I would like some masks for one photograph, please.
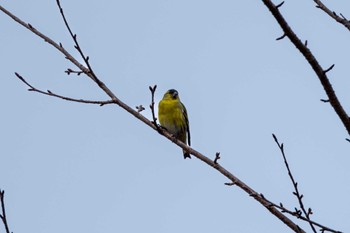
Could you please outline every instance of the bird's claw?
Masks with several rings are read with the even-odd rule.
[[[175,143],[177,139],[176,135],[173,135],[172,133],[171,138],[173,139],[171,139],[173,143]]]

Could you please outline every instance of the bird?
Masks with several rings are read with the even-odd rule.
[[[174,89],[171,89],[166,92],[161,100],[158,105],[158,118],[161,126],[167,130],[170,133],[177,139],[186,144],[191,145],[190,134],[190,130],[188,116],[187,111],[184,105],[180,100],[178,92]],[[185,150],[183,150],[184,159],[191,158],[190,154]]]

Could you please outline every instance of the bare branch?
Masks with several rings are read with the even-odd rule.
[[[154,97],[157,86],[157,85],[152,86],[154,87],[149,86],[149,88],[151,92],[151,101],[150,108],[152,113],[153,123],[156,125],[154,126],[158,126],[157,121],[157,119],[155,115],[155,109],[154,105],[155,107]]]
[[[69,60],[76,66],[85,73],[89,73],[89,70],[81,64],[71,55],[65,50],[61,43],[58,44],[48,37],[43,34],[37,30],[30,24],[28,24],[23,21],[4,8],[0,5],[0,10],[10,17],[15,21],[34,33],[35,34],[41,38],[46,42],[50,44],[57,49]]]
[[[276,143],[280,150],[284,160],[285,165],[287,169],[289,177],[291,180],[295,191],[292,193],[297,197],[301,210],[297,209],[296,207],[294,211],[289,210],[282,205],[284,204],[277,205],[273,203],[270,204],[279,209],[284,213],[287,213],[300,219],[309,223],[311,228],[312,228],[313,232],[317,232],[315,228],[315,226],[319,227],[321,232],[329,231],[327,232],[339,233],[343,233],[340,231],[338,231],[311,220],[310,215],[314,214],[313,213],[311,208],[306,209],[304,206],[302,199],[303,199],[303,194],[300,194],[299,190],[298,189],[298,184],[295,180],[291,172],[286,156],[285,155],[283,142],[281,145],[274,133],[272,135]],[[305,216],[302,215],[303,212]]]
[[[292,211],[285,208],[281,202],[280,205],[277,205],[273,203],[271,203],[271,205],[281,210],[281,212],[289,214],[309,223],[320,228],[320,232],[321,231],[325,232],[326,231],[334,233],[343,233],[340,231],[338,231],[322,225],[322,224],[316,222],[311,220],[309,220],[305,217],[301,215],[300,214],[300,210],[296,212],[297,211]]]
[[[0,188],[0,196],[1,208],[1,212],[0,217],[4,225],[6,232],[6,233],[10,233],[10,232],[7,220],[5,208],[4,195],[4,190],[1,190]]]
[[[283,142],[281,145],[278,141],[277,137],[273,133],[273,137],[280,150],[284,160],[285,165],[287,169],[289,177],[292,182],[295,191],[292,193],[297,197],[299,204],[299,205],[305,216],[310,225],[310,226],[314,233],[316,233],[316,230],[312,223],[310,223],[310,215],[312,212],[310,208],[308,209],[311,211],[306,211],[304,204],[302,200],[303,196],[303,194],[300,194],[298,187],[298,183],[295,180],[293,176],[290,168],[285,154],[284,149]],[[301,212],[297,210],[296,211],[297,215],[300,216],[301,216]]]
[[[73,32],[70,27],[64,13],[63,8],[62,8],[59,0],[56,0],[56,2],[59,8],[60,12],[61,15],[64,21],[65,25],[71,36],[75,44],[75,47],[84,61],[88,68],[89,72],[92,76],[94,81],[97,83],[101,82],[100,81],[96,76],[92,69],[90,64],[89,61],[89,57],[85,55],[81,48],[77,39],[77,35],[73,33]]]
[[[151,102],[150,107],[152,114],[152,120],[153,120],[152,122],[156,128],[157,131],[161,134],[163,134],[162,126],[158,125],[156,116],[155,115],[155,106],[154,97],[157,86],[157,85],[152,86],[154,87],[150,86],[149,85],[149,89],[151,92]]]
[[[46,95],[58,98],[69,101],[82,103],[89,104],[97,104],[101,106],[108,104],[114,104],[116,103],[112,100],[104,101],[97,101],[89,100],[77,99],[64,96],[56,94],[49,90],[45,91],[38,89],[33,86],[26,81],[21,75],[16,72],[15,71],[15,75],[24,83],[29,87],[28,91],[32,91],[40,93]]]
[[[350,23],[340,12],[340,16],[338,16],[335,12],[330,10],[328,7],[323,4],[321,0],[315,0],[313,1],[317,4],[316,7],[320,9],[326,13],[328,15],[339,23],[346,27],[349,31],[350,29]]]
[[[308,62],[318,77],[329,99],[329,101],[334,110],[342,122],[348,133],[350,136],[350,122],[348,114],[345,111],[343,107],[338,99],[332,86],[326,74],[326,73],[308,47],[305,46],[298,37],[293,31],[284,18],[277,7],[269,0],[262,0],[263,2],[270,11],[283,30],[286,35],[295,46],[298,49]]]

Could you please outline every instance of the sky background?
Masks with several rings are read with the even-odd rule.
[[[283,33],[272,15],[261,1],[214,1],[200,0],[186,1],[142,0],[122,1],[74,1],[60,0],[66,15],[96,73],[119,98],[131,106],[143,105],[147,109],[141,113],[150,118],[150,93],[148,87],[157,84],[156,101],[160,100],[167,89],[177,89],[189,115],[193,148],[212,158],[221,151],[221,165],[270,200],[292,209],[298,205],[280,153],[271,135],[275,133],[280,141],[285,144],[285,151],[295,178],[304,197],[304,204],[314,210],[313,220],[340,231],[350,232],[350,168],[350,144],[344,139],[349,136],[330,105],[320,102],[326,96],[318,79],[305,60],[288,39],[276,41]],[[0,188],[5,190],[5,198],[9,224],[13,232],[59,233],[66,232],[164,232],[168,233],[183,232],[291,232],[291,230],[239,188],[224,186],[228,180],[216,171],[196,159],[184,160],[181,149],[117,106],[99,106],[68,102],[31,92],[15,77],[14,72],[18,72],[37,88],[76,98],[95,100],[108,100],[107,96],[89,79],[84,76],[65,75],[64,70],[75,67],[52,47],[2,13],[0,13],[1,83],[0,99],[2,108],[0,126]],[[288,22],[302,40],[308,40],[308,45],[323,67],[327,68],[334,63],[335,67],[328,75],[337,94],[345,109],[350,112],[349,86],[349,31],[314,6],[313,0],[286,1],[281,9]],[[1,5],[57,42],[61,42],[74,56],[78,55],[66,30],[54,0],[10,1],[0,0]],[[323,1],[326,5],[350,18],[350,1]],[[310,232],[308,225],[298,222],[306,230]]]

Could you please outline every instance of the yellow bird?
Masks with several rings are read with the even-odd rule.
[[[163,99],[159,102],[158,109],[158,118],[160,123],[162,127],[166,128],[176,138],[184,143],[187,143],[187,135],[188,137],[188,144],[190,147],[190,133],[188,117],[186,107],[181,103],[177,90],[171,89],[164,94]],[[183,149],[183,154],[185,159],[187,158],[191,158],[190,154]]]

